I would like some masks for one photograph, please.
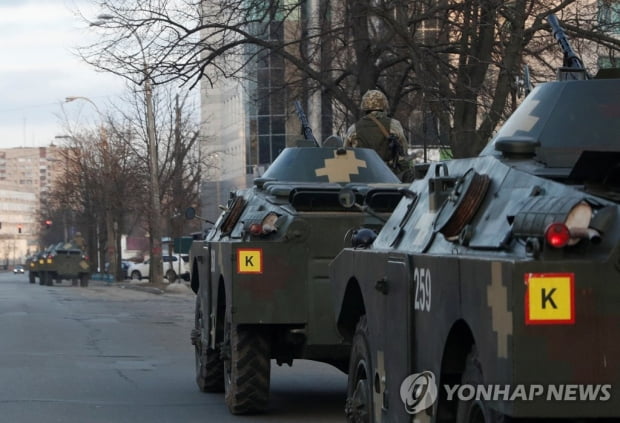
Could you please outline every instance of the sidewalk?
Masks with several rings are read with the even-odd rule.
[[[116,282],[95,277],[96,278],[91,278],[91,281],[97,281],[103,285],[117,287],[123,289],[133,289],[158,295],[167,294],[195,295],[193,291],[192,291],[188,282],[181,280],[180,282],[168,283],[163,282],[159,283],[152,283],[148,280],[140,281],[127,280]]]

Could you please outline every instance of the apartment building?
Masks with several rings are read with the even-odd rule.
[[[58,147],[51,145],[47,147],[19,148],[0,149],[0,266],[23,263],[25,257],[38,249],[39,232],[43,225],[41,211],[41,205],[46,199],[54,180],[63,170]]]

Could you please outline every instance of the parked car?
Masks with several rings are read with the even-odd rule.
[[[21,265],[16,265],[13,270],[14,275],[15,274],[19,273],[24,274],[24,267]]]
[[[183,255],[175,254],[175,255],[162,256],[164,267],[164,277],[170,282],[174,282],[180,276],[185,280],[189,280],[189,255]],[[132,263],[127,270],[127,274],[130,279],[135,280],[148,279],[149,275],[150,259],[146,259],[143,263]]]

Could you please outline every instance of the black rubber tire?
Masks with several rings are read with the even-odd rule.
[[[72,278],[71,280],[72,282],[72,286],[78,286],[78,280],[76,278]]]
[[[141,280],[141,275],[139,271],[136,270],[131,273],[131,280]]]
[[[36,282],[36,278],[33,272],[29,272],[29,282],[30,284],[34,284]]]
[[[504,423],[504,416],[488,407],[485,401],[474,398],[468,401],[463,401],[459,400],[457,406],[456,423]],[[467,385],[478,386],[484,383],[481,367],[476,346],[474,345],[467,357],[464,371],[461,378],[461,385]]]
[[[197,297],[195,311],[195,327],[192,333],[192,342],[195,348],[195,358],[196,382],[201,392],[218,393],[224,392],[224,363],[220,355],[220,348],[213,349],[206,345],[201,341],[206,337],[200,298],[201,297]]]
[[[41,285],[48,286],[52,286],[53,284],[53,277],[51,273],[49,272],[41,272],[40,277],[40,281]]]
[[[270,383],[270,345],[265,335],[257,327],[235,325],[227,322],[225,330],[225,343],[229,344],[230,353],[224,364],[224,371],[225,401],[231,413],[236,415],[245,414],[254,414],[263,412],[268,408]]]
[[[171,269],[170,269],[167,271],[165,276],[169,283],[174,283],[177,279],[177,275],[175,271]]]
[[[361,423],[369,423],[373,421],[374,412],[373,407],[373,367],[368,340],[369,336],[366,316],[364,315],[359,320],[354,334],[350,356],[347,389],[347,396],[345,408],[345,412],[348,422]]]
[[[80,286],[83,287],[88,287],[89,283],[89,275],[87,274],[81,274],[80,277]]]

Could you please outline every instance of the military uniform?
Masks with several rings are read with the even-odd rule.
[[[369,90],[362,98],[361,108],[366,114],[354,124],[349,127],[345,139],[345,147],[371,148],[375,150],[384,161],[393,167],[392,164],[397,163],[390,149],[388,138],[385,134],[395,135],[401,147],[401,154],[405,155],[407,151],[407,141],[405,137],[403,128],[399,121],[388,116],[386,111],[388,107],[387,100],[384,94],[377,90]]]
[[[82,250],[85,250],[86,246],[86,243],[84,238],[80,232],[76,232],[73,239],[73,243]]]

